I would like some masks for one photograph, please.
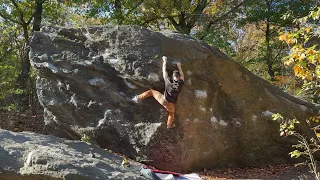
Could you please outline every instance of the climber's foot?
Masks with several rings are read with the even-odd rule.
[[[177,125],[175,124],[170,124],[172,125],[167,125],[167,129],[170,129],[175,127]]]
[[[138,103],[139,103],[138,96],[134,96],[132,99],[133,102]]]

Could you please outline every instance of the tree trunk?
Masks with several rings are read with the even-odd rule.
[[[178,17],[179,21],[178,23],[173,17],[168,17],[168,18],[175,28],[175,29],[181,33],[186,34],[190,34],[191,28],[192,30],[193,25],[187,25],[186,20],[186,16],[185,12],[181,11]]]
[[[269,1],[267,0],[266,3],[268,11],[267,9],[266,29],[266,44],[267,48],[266,57],[266,61],[268,69],[268,74],[270,75],[271,79],[272,80],[273,80],[275,75],[274,72],[272,65],[273,65],[272,56],[272,50],[270,44],[270,35],[271,37],[270,28],[270,17],[271,5],[271,1]]]
[[[33,33],[35,31],[40,31],[41,25],[41,19],[43,8],[43,6],[44,0],[37,0],[35,1],[36,3],[34,16],[33,27],[33,31],[32,29]]]
[[[177,31],[184,34],[190,34],[191,30],[198,21],[201,15],[202,15],[202,11],[204,10],[208,3],[207,0],[200,0],[198,3],[196,8],[189,14],[188,15],[185,11],[181,11],[179,15],[178,14],[178,18],[177,22],[173,17],[168,17],[168,18]]]
[[[21,59],[21,70],[19,75],[17,79],[17,84],[19,88],[24,89],[27,87],[27,83],[29,79],[30,69],[29,50],[30,52],[29,45],[29,36],[28,27],[31,21],[31,19],[27,22],[25,22],[22,14],[21,19],[23,31],[23,35],[25,40],[26,47],[23,51]],[[39,31],[41,26],[41,22],[43,7],[44,0],[35,0],[35,10],[33,18],[34,18],[32,31]]]
[[[43,2],[44,4],[45,0],[35,0],[35,10],[33,18],[34,18],[33,23],[33,27],[32,32],[36,31],[40,31],[42,19],[43,6]],[[34,102],[38,101],[37,100],[37,96],[35,92],[36,92],[35,83],[35,79],[29,76],[29,83],[30,81],[29,88],[30,93],[29,98],[29,103],[30,111],[33,115],[35,110],[34,106]],[[27,53],[29,53],[29,49],[28,48]]]
[[[267,48],[266,57],[266,61],[268,68],[268,72],[271,78],[272,80],[274,76],[274,71],[272,67],[273,64],[272,59],[272,50],[270,44],[270,24],[269,19],[267,19],[266,34],[266,44]]]
[[[21,70],[19,75],[17,79],[17,84],[19,88],[24,89],[26,88],[28,79],[29,79],[30,68],[29,51],[30,51],[29,46],[29,41],[28,26],[29,25],[25,24],[23,26],[23,34],[25,41],[25,49],[22,50],[21,65]]]
[[[119,25],[123,24],[123,19],[124,19],[121,7],[121,0],[115,0],[114,4],[115,6],[115,13],[117,21],[117,22]]]

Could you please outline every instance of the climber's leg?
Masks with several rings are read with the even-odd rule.
[[[168,101],[164,101],[163,105],[168,112],[167,128],[171,128],[175,127],[175,124],[173,124],[175,113],[175,104],[167,102]]]
[[[139,102],[144,99],[152,96],[162,105],[164,101],[164,95],[157,91],[152,89],[151,89],[147,91],[146,91],[135,97],[137,102]]]

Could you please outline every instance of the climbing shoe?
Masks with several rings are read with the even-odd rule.
[[[133,102],[138,103],[139,103],[138,98],[138,96],[134,96],[132,99]]]
[[[167,125],[167,129],[170,129],[175,127],[176,125],[177,124],[173,124],[171,125]]]

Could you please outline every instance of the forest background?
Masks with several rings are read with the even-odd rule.
[[[295,96],[310,102],[319,103],[320,91],[320,75],[319,30],[320,2],[316,0],[86,0],[0,0],[0,107],[3,112],[33,114],[40,108],[37,100],[35,84],[36,76],[30,65],[29,52],[29,44],[33,31],[39,31],[42,26],[56,25],[70,27],[85,27],[97,25],[128,25],[132,24],[146,27],[156,31],[168,29],[192,36],[218,48],[252,72]]]

